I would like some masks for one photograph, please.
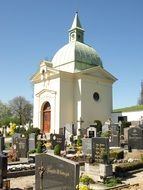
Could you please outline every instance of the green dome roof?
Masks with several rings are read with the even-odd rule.
[[[76,41],[75,41],[67,44],[57,51],[57,52],[54,56],[52,60],[53,66],[53,67],[57,67],[63,65],[73,62],[75,63],[75,70],[80,70],[95,66],[101,66],[102,68],[102,62],[96,51],[96,50],[89,46],[83,43]]]
[[[60,49],[59,49],[52,59],[53,67],[58,69],[70,72],[74,72],[87,69],[92,67],[99,66],[103,67],[102,64],[102,62],[95,49],[94,49],[90,46],[84,43],[84,30],[81,25],[78,15],[78,13],[76,13],[75,16],[73,23],[69,31],[69,43],[64,46]]]

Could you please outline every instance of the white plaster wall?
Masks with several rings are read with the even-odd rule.
[[[114,122],[118,122],[118,117],[121,116],[127,116],[127,121],[139,121],[142,116],[143,118],[143,111],[135,111],[133,112],[124,112],[116,113],[112,113],[112,121]]]
[[[73,78],[69,76],[70,77],[66,76],[68,77],[61,77],[60,86],[60,127],[64,127],[65,125],[69,123],[70,125],[73,121],[73,106],[74,102],[73,104],[74,98],[73,100],[74,95],[73,88]]]
[[[74,94],[74,98],[73,96],[74,100],[74,104],[73,113],[74,118],[73,121],[75,125],[79,128],[80,127],[78,122],[77,124],[77,121],[79,121],[81,116],[81,79],[79,78],[75,78],[74,81],[74,90],[73,88]]]
[[[82,97],[81,101],[82,117],[84,121],[83,127],[87,127],[95,121],[93,120],[99,120],[103,123],[108,119],[111,117],[112,107],[112,84],[108,82],[106,84],[106,81],[102,82],[97,80],[93,78],[83,78],[82,81],[81,89]],[[98,92],[100,97],[98,101],[95,101],[93,98],[93,94],[94,92]]]
[[[42,116],[41,110],[44,103],[48,101],[50,103],[51,107],[51,132],[55,132],[54,131],[58,133],[59,131],[60,124],[59,121],[59,111],[60,87],[59,89],[60,84],[60,80],[58,77],[57,79],[53,79],[44,83],[45,82],[38,83],[34,85],[34,110],[33,123],[34,127],[42,128],[42,119],[41,114]]]

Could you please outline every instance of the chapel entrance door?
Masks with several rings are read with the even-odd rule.
[[[49,102],[46,102],[43,108],[43,132],[45,133],[49,133],[50,132],[51,124],[51,107]]]

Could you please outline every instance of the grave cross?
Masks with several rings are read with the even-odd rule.
[[[79,133],[81,131],[82,127],[82,125],[84,122],[80,116],[80,120],[77,120],[77,123],[79,123],[79,129],[78,127]],[[80,133],[80,135],[81,135],[81,134]]]
[[[41,166],[39,167],[38,168],[40,176],[40,190],[43,190],[43,175],[46,169],[43,167],[43,162],[41,160]]]

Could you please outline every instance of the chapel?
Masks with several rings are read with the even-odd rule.
[[[108,120],[111,116],[112,108],[112,87],[113,83],[117,80],[111,73],[104,69],[102,61],[100,57],[94,48],[89,45],[85,43],[84,36],[84,30],[82,26],[79,18],[78,13],[76,13],[71,27],[68,32],[68,43],[62,47],[56,52],[51,61],[45,60],[41,61],[38,71],[32,77],[32,81],[34,85],[34,105],[33,122],[33,126],[41,129],[41,131],[47,134],[52,133],[59,133],[60,129],[69,124],[74,124],[78,129],[82,128],[85,129],[96,120],[99,120],[103,123]]]

